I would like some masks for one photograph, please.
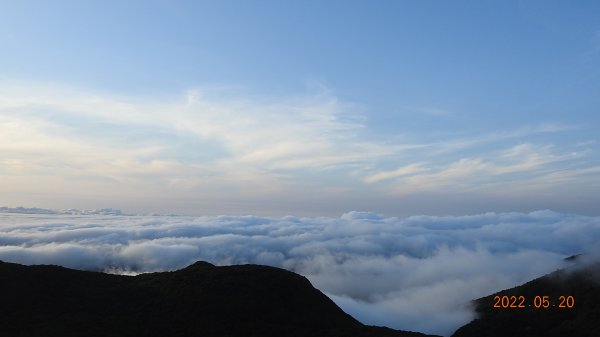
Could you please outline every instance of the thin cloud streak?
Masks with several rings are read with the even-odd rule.
[[[556,170],[555,165],[578,158],[573,154],[562,154],[552,153],[552,146],[542,146],[530,144],[521,144],[514,147],[484,157],[472,158],[463,158],[436,169],[432,168],[420,169],[428,173],[422,173],[418,171],[410,172],[415,174],[409,174],[396,180],[393,192],[403,194],[434,191],[443,187],[448,187],[455,191],[464,191],[485,190],[492,186],[496,186],[500,183],[511,187],[529,181],[533,178]]]
[[[392,171],[387,171],[381,172],[368,176],[364,180],[368,183],[373,183],[385,180],[391,179],[423,172],[428,170],[423,167],[423,163],[416,163],[414,164],[406,165]]]

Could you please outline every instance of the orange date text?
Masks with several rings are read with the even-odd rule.
[[[532,298],[528,299],[524,296],[500,296],[496,295],[494,298],[493,308],[504,309],[534,308],[536,309],[559,308],[565,308],[570,309],[575,307],[575,300],[573,296],[558,296],[557,298],[549,296],[535,296]]]

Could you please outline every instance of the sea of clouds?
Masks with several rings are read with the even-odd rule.
[[[0,260],[25,264],[55,264],[78,269],[100,270],[124,274],[178,269],[200,259],[219,265],[253,263],[277,266],[302,274],[346,311],[366,324],[383,325],[401,329],[448,335],[474,317],[468,301],[502,289],[511,287],[565,266],[565,257],[583,252],[593,257],[600,244],[600,218],[544,211],[525,213],[489,213],[466,216],[414,216],[405,218],[387,217],[367,212],[348,212],[339,217],[303,217],[209,216],[204,217],[123,215],[119,210],[106,209],[87,211],[72,210],[56,211],[41,209],[2,207],[0,211]]]

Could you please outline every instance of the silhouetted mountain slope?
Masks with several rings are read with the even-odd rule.
[[[137,336],[189,336],[231,336],[249,337],[322,336],[426,336],[418,333],[402,332],[386,328],[365,326],[345,313],[327,297],[312,286],[306,278],[288,271],[267,266],[249,265],[218,267],[201,261],[179,271],[126,276],[74,270],[56,266],[26,266],[0,262],[0,336]]]
[[[533,336],[548,337],[568,336],[579,337],[600,337],[600,263],[588,267],[569,270],[560,270],[517,287],[499,292],[495,294],[476,300],[476,309],[480,317],[462,327],[455,332],[452,337],[529,337]],[[496,301],[495,296],[523,296],[525,308],[493,308]],[[561,302],[566,306],[570,304],[567,300],[561,301],[560,296],[572,296],[574,300],[574,308],[558,308]],[[547,296],[549,308],[535,308],[535,296],[539,296],[537,304],[544,306],[543,296]]]

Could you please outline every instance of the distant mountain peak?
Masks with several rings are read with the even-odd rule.
[[[197,270],[202,269],[200,270],[211,269],[216,268],[216,266],[208,262],[199,260],[184,268],[183,270]]]

